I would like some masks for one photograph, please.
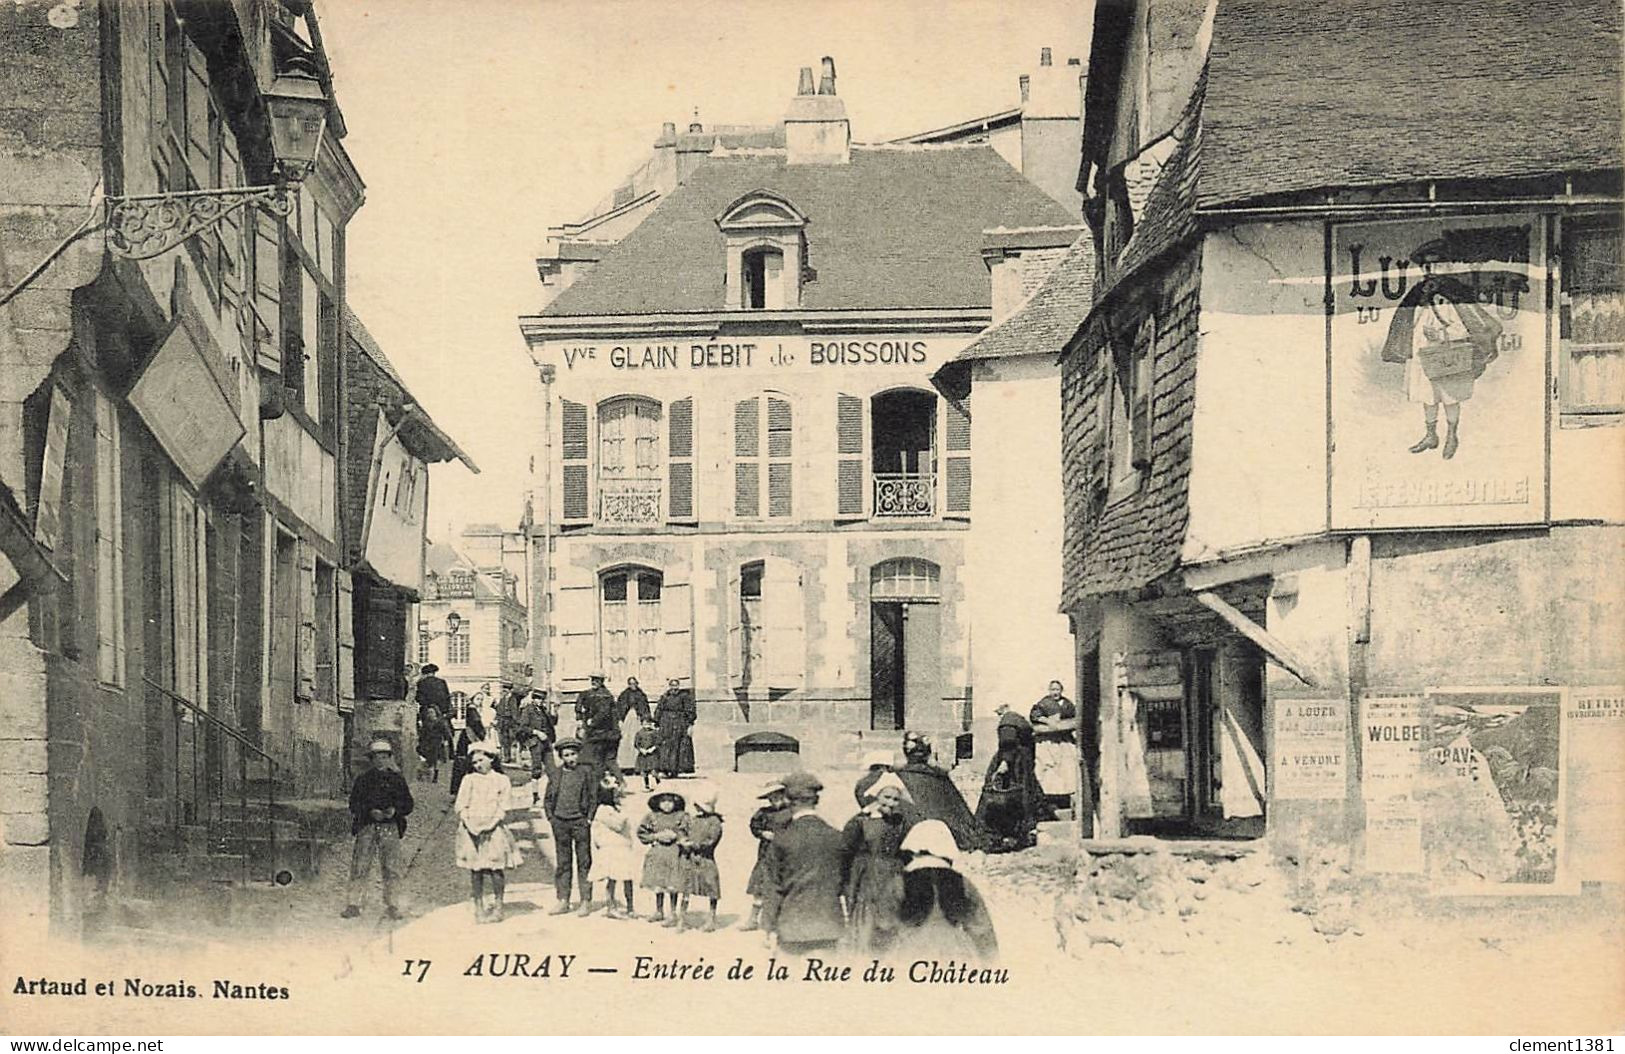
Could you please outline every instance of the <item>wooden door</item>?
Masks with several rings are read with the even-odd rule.
[[[941,675],[940,606],[934,603],[903,604],[903,664],[903,708],[898,727],[906,728],[910,720],[917,723],[934,716],[940,708],[942,693]]]
[[[904,638],[903,605],[895,602],[876,602],[871,604],[871,686],[872,728],[876,730],[896,730],[902,728],[904,695]]]

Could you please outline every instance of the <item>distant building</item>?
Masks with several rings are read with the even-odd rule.
[[[492,561],[487,553],[479,564],[448,544],[432,542],[428,543],[424,584],[417,610],[416,665],[434,662],[450,690],[454,704],[494,702],[504,687],[528,682],[526,609],[519,599],[519,574],[504,569],[499,559]],[[476,526],[467,529],[462,539],[469,550],[478,552],[488,529]]]
[[[702,767],[732,767],[738,754],[788,740],[812,766],[852,762],[867,745],[894,748],[904,727],[932,732],[945,763],[970,723],[970,615],[964,571],[972,511],[972,433],[967,413],[932,390],[928,379],[991,321],[991,285],[981,257],[985,231],[1072,227],[1059,246],[1079,234],[1073,216],[984,145],[855,145],[828,61],[817,90],[808,69],[770,146],[711,150],[645,219],[521,328],[537,358],[555,367],[550,507],[538,511],[556,536],[547,573],[552,684],[573,693],[599,665],[617,685],[631,674],[656,690],[670,677],[694,687],[701,715],[693,733]]]

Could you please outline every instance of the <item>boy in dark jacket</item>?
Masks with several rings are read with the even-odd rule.
[[[351,788],[349,806],[355,838],[347,905],[341,914],[346,918],[359,917],[364,883],[369,874],[374,856],[379,859],[386,915],[392,919],[401,918],[394,885],[400,876],[400,846],[414,802],[405,779],[394,766],[393,746],[387,739],[377,739],[370,744],[369,752],[372,767],[357,778]]]
[[[550,913],[563,914],[571,911],[572,863],[578,880],[581,913],[586,914],[591,904],[591,824],[598,807],[600,772],[596,767],[581,764],[581,744],[576,739],[566,739],[556,746],[561,767],[550,776],[543,798],[544,811],[550,823],[556,846],[555,888],[557,903]]]
[[[766,803],[754,813],[749,824],[750,833],[758,839],[758,857],[748,880],[747,892],[753,899],[750,915],[742,930],[751,931],[758,929],[763,900],[773,879],[771,852],[776,835],[788,825],[790,814],[782,781],[774,780],[768,784],[757,797]]]
[[[771,857],[774,880],[764,900],[761,922],[769,934],[769,945],[795,957],[834,949],[845,929],[845,917],[841,900],[842,835],[815,813],[823,785],[817,778],[803,771],[787,775],[783,781],[790,812],[789,824],[773,839]]]

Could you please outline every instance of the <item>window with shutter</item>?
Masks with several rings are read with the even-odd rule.
[[[1561,413],[1569,416],[1564,423],[1617,423],[1625,409],[1625,282],[1621,278],[1622,232],[1618,218],[1600,222],[1566,223],[1562,232],[1562,292],[1559,321],[1562,351],[1559,364]]]
[[[98,392],[96,396],[96,559],[97,581],[97,677],[102,683],[121,687],[125,682],[124,590],[124,550],[122,524],[122,478],[120,429],[116,408],[110,399]]]
[[[768,507],[767,514],[770,518],[789,518],[793,513],[793,414],[789,400],[768,395],[767,400]]]
[[[950,514],[971,512],[971,419],[966,406],[945,400],[946,424],[946,435],[944,511]]]
[[[173,653],[175,690],[177,694],[207,709],[207,521],[205,513],[188,490],[177,481],[171,481],[170,536]]]
[[[400,596],[393,588],[361,579],[356,579],[358,598],[355,602],[361,604],[363,611],[364,639],[360,642],[358,659],[362,668],[362,689],[366,698],[375,700],[404,699],[405,633],[405,606]]]
[[[337,693],[339,708],[345,711],[351,710],[357,694],[355,655],[355,637],[353,587],[350,574],[341,572],[336,575],[337,591],[338,664],[337,675]]]
[[[324,294],[317,293],[315,282],[306,275],[310,290],[319,300],[319,324],[317,353],[318,363],[317,375],[319,416],[322,434],[331,442],[337,438],[337,364],[339,340],[339,325],[335,303]]]
[[[806,661],[805,648],[803,573],[799,566],[783,558],[769,557],[762,562],[760,613],[761,636],[758,683],[774,689],[795,689],[804,686]]]
[[[691,397],[672,402],[668,412],[668,515],[671,520],[680,521],[692,520],[695,516],[693,492],[693,401]]]
[[[760,431],[760,398],[754,397],[736,402],[734,419],[735,491],[735,517],[752,518],[760,515],[761,438]]]
[[[280,284],[282,252],[279,223],[255,206],[247,212],[249,245],[246,250],[252,255],[252,277],[247,284],[252,297],[253,309],[252,327],[258,364],[266,370],[279,374],[283,372],[283,339],[281,325]]]
[[[1155,317],[1146,317],[1136,337],[1130,383],[1132,450],[1132,466],[1142,472],[1149,470],[1151,463],[1152,372],[1153,350],[1155,343]]]
[[[562,437],[561,450],[562,518],[567,521],[584,521],[590,518],[589,489],[589,429],[588,410],[585,404],[562,400]]]
[[[837,516],[862,518],[865,508],[865,415],[864,400],[857,396],[839,394],[837,406]]]
[[[298,699],[307,702],[317,698],[318,672],[318,603],[316,562],[314,552],[308,544],[301,541],[298,548],[298,576],[297,595],[299,623],[296,662]]]

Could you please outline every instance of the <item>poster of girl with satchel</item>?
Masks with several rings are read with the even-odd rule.
[[[1547,284],[1543,221],[1537,215],[1484,215],[1333,224],[1331,248],[1328,404],[1329,514],[1333,529],[1369,530],[1535,524],[1546,520],[1546,464]]]

